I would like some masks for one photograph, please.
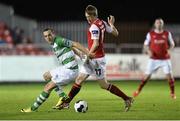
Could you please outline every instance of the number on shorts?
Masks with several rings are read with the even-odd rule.
[[[101,74],[101,69],[95,69],[96,75],[100,76]]]

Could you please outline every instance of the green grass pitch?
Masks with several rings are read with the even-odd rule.
[[[115,96],[104,90],[100,89],[98,84],[95,82],[85,82],[80,92],[73,101],[69,110],[54,110],[50,108],[57,102],[58,98],[54,90],[48,100],[39,108],[38,112],[28,113],[21,113],[20,109],[30,106],[43,89],[44,84],[34,83],[36,84],[0,84],[0,120],[5,119],[3,120],[13,119],[24,120],[28,119],[35,120],[45,119],[48,120],[52,119],[57,120],[79,120],[77,119],[90,120],[97,119],[99,120],[104,119],[113,120],[128,119],[126,120],[133,119],[180,119],[180,81],[176,81],[176,92],[177,98],[176,100],[172,100],[169,95],[169,87],[167,81],[151,81],[147,83],[147,84],[141,94],[135,100],[134,104],[129,112],[124,112],[124,102],[119,98]],[[140,81],[120,81],[118,82],[111,82],[122,89],[126,93],[129,95],[132,95],[132,93],[137,87]],[[89,110],[85,113],[76,113],[73,106],[75,101],[80,99],[84,100],[88,102]],[[64,88],[67,93],[70,89],[72,84],[68,86]]]

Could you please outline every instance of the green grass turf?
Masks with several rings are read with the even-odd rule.
[[[134,104],[129,112],[124,112],[124,102],[119,98],[115,96],[104,90],[100,89],[96,82],[88,82],[84,83],[81,91],[74,100],[71,104],[71,108],[68,110],[52,110],[51,107],[57,102],[58,98],[54,91],[50,94],[52,94],[46,102],[39,108],[38,112],[28,113],[21,113],[20,109],[30,106],[42,90],[44,85],[45,84],[0,84],[0,119],[20,119],[18,120],[25,119],[54,119],[58,120],[63,119],[67,119],[72,120],[81,119],[85,120],[86,119],[111,119],[115,120],[122,119],[180,119],[180,81],[176,81],[176,86],[177,98],[176,100],[172,100],[169,95],[169,89],[167,81],[150,81],[145,87],[142,93],[135,100]],[[137,87],[140,81],[123,81],[119,82],[111,82],[115,84],[123,90],[129,95],[132,95],[132,93]],[[78,99],[82,99],[88,101],[89,109],[87,113],[75,113],[73,106],[75,101],[80,100]],[[64,88],[67,93],[70,89],[72,84],[68,86]]]

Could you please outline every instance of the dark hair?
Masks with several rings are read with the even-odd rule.
[[[85,10],[86,13],[91,16],[98,16],[97,8],[96,7],[92,5],[88,5]]]
[[[46,28],[42,31],[44,32],[47,31],[51,30],[50,31],[54,32],[54,30],[50,28]]]

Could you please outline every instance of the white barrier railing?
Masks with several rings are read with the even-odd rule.
[[[42,81],[43,79],[42,77],[43,73],[58,66],[56,58],[54,56],[50,55],[51,56],[0,56],[0,82],[5,82],[14,81],[12,82],[21,81]],[[107,66],[106,70],[107,74],[107,78],[110,80],[134,80],[141,79],[145,71],[148,58],[148,56],[140,54],[106,54]],[[179,51],[177,51],[172,54],[172,60],[173,70],[174,76],[180,78],[180,69],[178,65],[180,57],[180,55]],[[160,70],[153,75],[153,78],[157,78],[161,79],[165,77],[162,71]]]

